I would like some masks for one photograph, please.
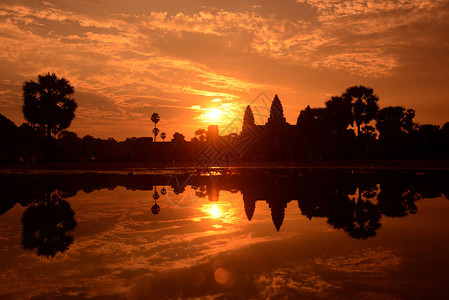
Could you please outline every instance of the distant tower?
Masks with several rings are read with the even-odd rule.
[[[250,130],[255,128],[255,121],[253,113],[250,106],[248,105],[246,108],[243,119],[242,132],[247,131],[245,130]]]
[[[209,125],[206,133],[206,137],[207,141],[209,141],[216,140],[219,136],[219,132],[218,125]]]
[[[276,128],[280,127],[287,124],[286,120],[284,116],[283,107],[277,95],[276,94],[272,102],[270,110],[270,116],[267,123],[267,127]]]
[[[256,199],[253,199],[253,197],[249,197],[247,194],[243,194],[244,207],[246,215],[250,222],[254,214],[256,205]]]

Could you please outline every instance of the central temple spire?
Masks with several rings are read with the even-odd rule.
[[[277,94],[276,94],[272,102],[270,110],[270,116],[268,120],[267,125],[269,127],[278,127],[287,124],[286,120],[284,116],[283,107],[279,98]]]

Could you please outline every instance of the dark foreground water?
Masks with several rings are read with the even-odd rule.
[[[243,170],[231,172],[196,173],[171,175],[131,174],[38,174],[32,175],[0,174],[0,299],[94,299],[231,298],[313,299],[318,298],[345,299],[449,299],[449,173],[441,173],[337,171],[259,170]]]

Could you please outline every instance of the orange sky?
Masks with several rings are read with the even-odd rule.
[[[449,0],[356,0],[348,1],[326,0],[231,0],[121,1],[117,0],[43,1],[2,0],[0,4],[0,112],[19,125],[24,121],[21,114],[21,86],[25,80],[34,79],[39,73],[54,72],[69,79],[76,89],[75,97],[79,107],[70,129],[82,136],[89,134],[103,138],[113,137],[119,140],[129,137],[151,136],[150,114],[157,111],[161,116],[159,127],[171,138],[176,130],[191,138],[195,129],[207,127],[210,121],[200,115],[209,114],[209,109],[218,108],[221,130],[240,121],[245,107],[263,91],[272,99],[276,92],[283,103],[287,121],[295,123],[300,110],[308,106],[322,106],[330,96],[339,94],[351,85],[362,84],[372,87],[380,99],[380,106],[399,105],[416,109],[416,122],[442,124],[449,119]]]

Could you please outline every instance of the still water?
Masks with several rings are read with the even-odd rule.
[[[206,173],[193,172],[175,175],[78,173],[66,174],[0,174],[0,299],[157,299],[164,298],[279,299],[449,299],[449,173],[439,172],[392,172],[276,170],[237,170]]]

